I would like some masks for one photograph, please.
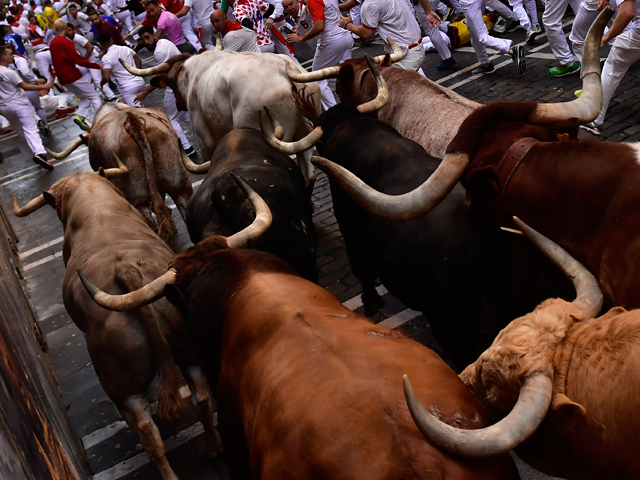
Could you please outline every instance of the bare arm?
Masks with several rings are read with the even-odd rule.
[[[134,54],[134,61],[137,68],[140,69],[141,67],[141,61],[140,57],[136,54]]]
[[[348,0],[338,5],[340,6],[339,7],[339,11],[347,11],[357,6],[357,2],[354,0]]]
[[[311,29],[302,36],[297,35],[299,34],[294,33],[287,35],[287,41],[291,43],[302,43],[315,37],[324,31],[325,24],[325,20],[323,19],[321,20],[315,21]]]
[[[339,20],[339,26],[357,35],[364,40],[371,40],[375,37],[376,29],[369,28],[363,25],[358,25],[354,24],[350,15],[345,17],[341,17]]]
[[[185,5],[177,14],[176,12],[176,17],[180,18],[181,17],[185,16],[190,10],[190,7]]]
[[[154,39],[157,41],[165,37],[165,30],[161,28],[158,28],[154,33]]]
[[[601,48],[605,46],[608,42],[619,34],[620,34],[633,18],[635,14],[635,9],[633,0],[626,0],[619,4],[619,12],[610,29],[603,36],[601,42]]]
[[[94,50],[94,45],[89,42],[87,42],[84,47],[86,48],[86,52],[84,56],[84,58],[89,58]]]
[[[104,84],[105,84],[110,81],[111,77],[111,74],[112,70],[110,69],[103,69],[102,72],[102,79],[100,83],[101,88]]]
[[[430,26],[434,27],[438,27],[441,21],[440,17],[431,9],[430,0],[417,0],[418,2],[423,8],[427,16],[428,22]]]
[[[26,91],[48,90],[49,89],[53,87],[53,82],[49,82],[44,84],[35,84],[35,85],[24,83],[26,82],[22,82],[16,85]]]

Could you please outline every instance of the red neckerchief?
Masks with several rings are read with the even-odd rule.
[[[231,20],[229,20],[226,27],[222,33],[222,36],[225,36],[228,32],[236,30],[239,30],[243,28],[241,24],[238,23]]]

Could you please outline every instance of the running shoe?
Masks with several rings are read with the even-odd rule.
[[[486,65],[480,65],[472,70],[471,73],[473,75],[480,75],[491,74],[495,72],[495,68],[493,64],[490,63]]]
[[[54,166],[46,160],[46,156],[43,154],[38,154],[40,155],[35,155],[32,160],[38,165],[43,168],[50,171],[54,169]]]
[[[576,61],[572,61],[574,62],[570,65],[559,65],[550,69],[549,73],[555,77],[561,77],[580,72],[580,62]]]
[[[526,69],[525,54],[524,48],[522,45],[518,45],[512,47],[513,52],[511,57],[514,63],[519,74],[523,75]]]
[[[436,69],[440,70],[444,70],[452,67],[455,66],[456,62],[454,58],[453,57],[449,57],[449,58],[442,60],[436,67]]]
[[[580,129],[581,128],[585,130],[595,136],[602,136],[602,129],[603,129],[602,125],[599,125],[594,122],[591,122],[586,124],[580,125]]]
[[[74,123],[76,123],[83,131],[87,131],[87,133],[90,129],[90,127],[86,122],[86,118],[79,115],[76,115],[74,119]]]

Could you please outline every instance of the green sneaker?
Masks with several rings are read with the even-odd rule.
[[[549,70],[550,74],[556,77],[561,77],[575,73],[579,72],[580,68],[580,62],[576,61],[572,61],[574,62],[570,65],[565,66],[561,65],[554,67]]]
[[[74,122],[75,123],[83,130],[88,132],[90,129],[90,127],[86,122],[85,118],[79,115],[75,115]]]

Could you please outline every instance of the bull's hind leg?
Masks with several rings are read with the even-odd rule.
[[[309,192],[312,193],[316,179],[316,173],[313,166],[311,162],[312,149],[307,150],[307,151],[296,154],[297,162],[301,170],[306,181],[307,187]]]
[[[146,399],[139,397],[129,397],[123,402],[116,405],[120,413],[131,429],[139,435],[140,441],[150,458],[155,462],[159,469],[163,480],[179,480],[173,471],[165,455],[164,445],[158,429],[151,417],[149,404]]]
[[[201,367],[197,366],[191,366],[186,371],[185,378],[191,391],[192,399],[200,421],[204,427],[205,433],[204,453],[211,458],[215,458],[222,450],[222,445],[218,434],[214,425],[214,406],[210,389]]]

